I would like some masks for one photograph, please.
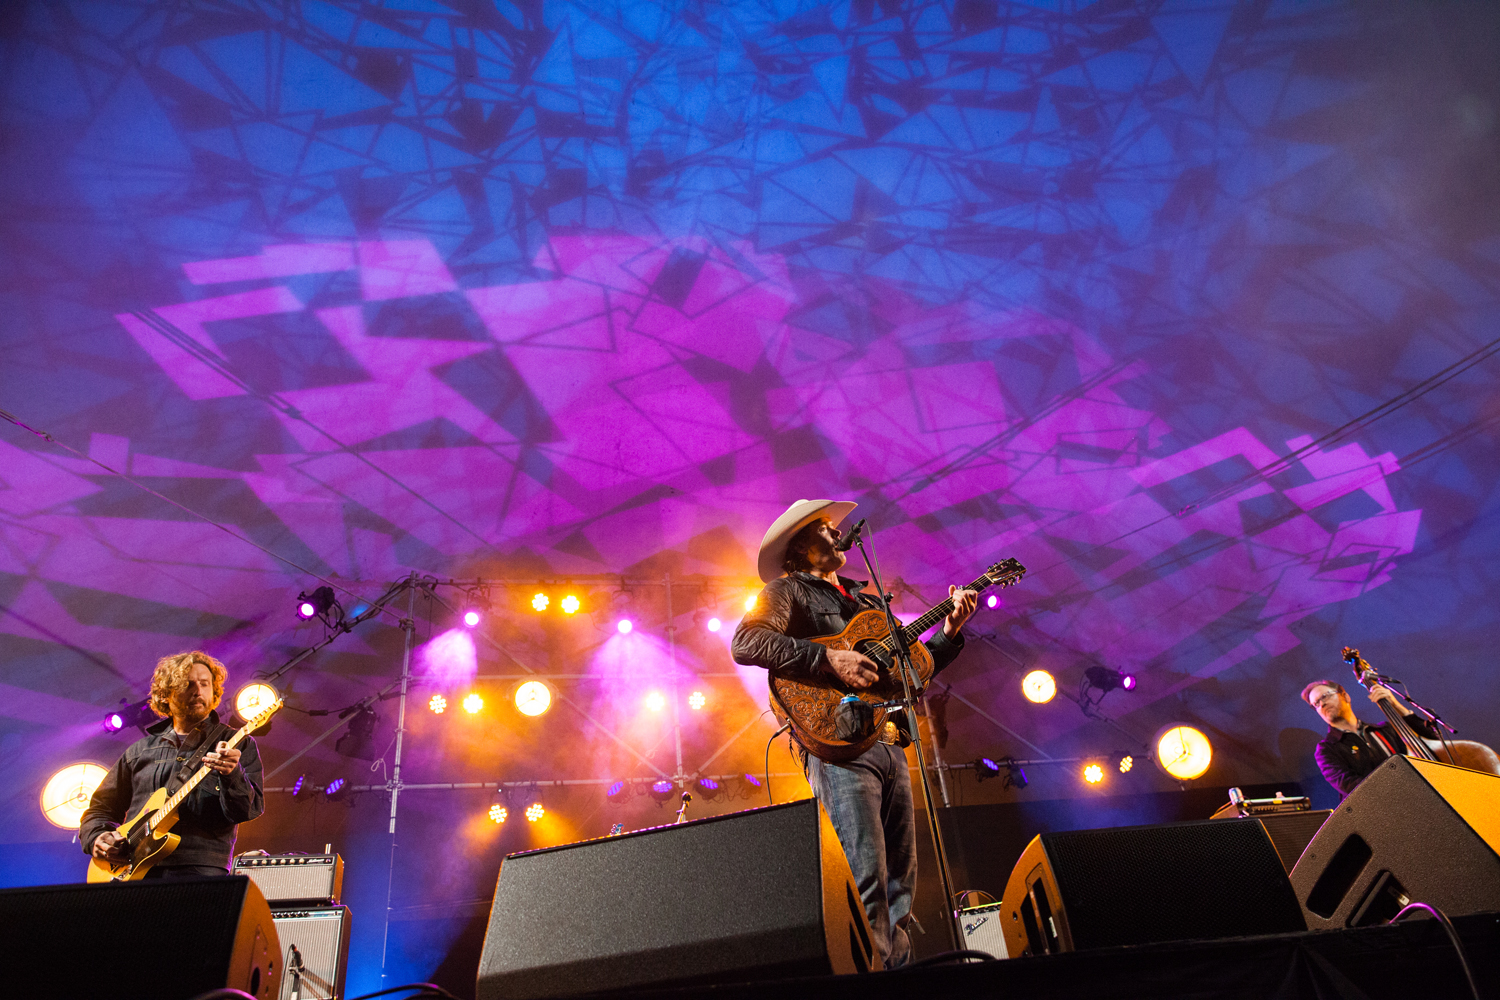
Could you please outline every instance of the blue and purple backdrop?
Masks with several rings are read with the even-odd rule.
[[[46,776],[73,760],[112,761],[135,733],[101,730],[107,709],[142,697],[156,657],[200,646],[230,662],[234,686],[325,636],[292,616],[296,593],[331,580],[347,610],[409,573],[493,581],[486,592],[415,603],[418,683],[408,708],[403,778],[418,783],[634,779],[701,770],[760,773],[769,732],[761,676],[730,664],[726,641],[756,584],[753,554],[769,520],[802,496],[856,499],[907,616],[1007,555],[1031,572],[972,622],[968,652],[948,674],[946,758],[1107,754],[1176,721],[1198,726],[1216,747],[1204,784],[1319,783],[1309,757],[1322,726],[1297,693],[1313,677],[1351,681],[1338,648],[1354,644],[1470,737],[1497,743],[1497,378],[1500,305],[1500,11],[1492,4],[1281,0],[708,2],[48,0],[0,11],[1,281],[0,530],[0,873],[10,885],[78,878],[82,856],[36,807]],[[413,790],[401,798],[388,974],[425,979],[484,908],[500,854],[668,819],[649,794],[607,803],[601,785],[545,785],[546,818],[490,823],[491,790]],[[387,796],[375,790],[336,803],[274,793],[240,846],[343,852],[358,910],[355,989],[378,986],[390,847]],[[289,705],[260,742],[273,769],[329,727],[335,711],[383,690],[399,672],[403,634],[389,615],[360,626],[280,678]],[[383,785],[390,778],[397,702],[380,700],[369,758],[318,745],[268,783]],[[1149,766],[1086,789],[1073,768],[1039,766],[1022,792],[952,778],[955,802],[1107,796],[1177,787]],[[1140,684],[1102,703],[1119,727],[1089,719],[1064,697],[1033,707],[1019,693],[1025,671],[1048,668],[1068,694],[1094,665],[1131,670]],[[535,720],[509,706],[511,687],[528,670],[552,675],[558,703]],[[586,606],[572,618],[526,606],[538,581],[573,582]],[[764,801],[742,778],[698,815]],[[472,596],[488,610],[474,633],[456,632],[456,609]],[[457,704],[472,684],[486,706],[470,715]],[[791,775],[772,782],[780,796],[807,794]]]

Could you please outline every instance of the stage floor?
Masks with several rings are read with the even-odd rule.
[[[725,984],[616,994],[634,1000],[674,1000],[703,996],[726,1000],[773,997],[779,1000],[905,1000],[921,997],[946,997],[962,1000],[979,997],[1030,998],[1088,997],[1112,1000],[1214,998],[1273,1000],[1457,1000],[1472,996],[1450,939],[1436,920],[1421,918],[1393,926],[1117,948],[978,964],[928,966],[872,975]],[[1500,913],[1462,917],[1454,920],[1481,997],[1500,997]]]

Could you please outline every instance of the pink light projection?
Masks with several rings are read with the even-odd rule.
[[[444,690],[455,689],[470,683],[477,673],[477,650],[471,633],[467,629],[455,628],[440,633],[417,649],[414,656],[418,672]]]
[[[398,566],[389,537],[367,533],[356,565],[338,495],[376,512],[434,550],[448,552],[525,544],[547,548],[558,569],[593,572],[629,563],[642,551],[681,548],[714,525],[727,525],[746,551],[791,495],[848,493],[853,482],[879,483],[884,505],[871,510],[877,548],[917,586],[936,593],[1004,554],[1020,557],[1033,571],[1006,606],[1014,613],[1057,607],[1026,618],[1048,641],[1076,651],[1107,651],[1110,662],[1142,672],[1169,654],[1192,661],[1191,677],[1207,677],[1254,655],[1282,653],[1298,642],[1288,626],[1328,604],[1350,599],[1390,580],[1396,558],[1412,550],[1421,512],[1397,510],[1385,479],[1399,470],[1392,454],[1368,456],[1356,441],[1328,452],[1309,450],[1293,470],[1198,509],[1180,510],[1223,479],[1263,467],[1311,442],[1297,437],[1277,450],[1240,427],[1165,455],[1160,446],[1172,429],[1162,417],[1130,405],[1120,391],[1147,371],[1141,363],[1119,364],[1083,331],[1035,314],[994,315],[966,304],[933,308],[876,285],[882,326],[853,345],[845,333],[804,325],[785,262],[741,244],[726,250],[694,242],[659,243],[598,232],[556,236],[534,262],[549,280],[463,289],[461,293],[431,246],[420,240],[268,247],[258,256],[192,263],[184,269],[199,284],[351,269],[368,304],[461,294],[482,329],[479,340],[376,335],[367,303],[321,307],[309,311],[364,379],[281,391],[290,408],[274,415],[298,450],[257,456],[259,470],[237,474],[307,547],[340,572],[389,572]],[[289,288],[274,286],[157,308],[213,357],[213,321],[302,310]],[[541,439],[479,401],[454,373],[481,357],[502,360],[551,423]],[[234,392],[212,366],[127,315],[120,321],[191,399]],[[1018,395],[1014,360],[1076,371],[1077,388],[1028,404]],[[748,432],[733,389],[759,359],[774,370],[758,437]],[[696,279],[678,307],[667,308],[652,286],[674,252],[702,255]],[[350,448],[441,424],[457,435],[440,447]],[[1370,505],[1337,524],[1309,514],[1356,492]],[[1195,635],[1231,614],[1245,633],[1225,649]],[[652,484],[666,491],[654,501],[600,514]],[[483,482],[503,483],[507,502],[498,511]]]

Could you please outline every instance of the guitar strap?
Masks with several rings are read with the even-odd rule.
[[[223,723],[209,723],[202,728],[200,741],[189,748],[183,763],[169,781],[166,787],[168,796],[175,794],[197,771],[202,765],[204,755],[217,745],[219,741],[228,739],[234,734],[235,729]]]

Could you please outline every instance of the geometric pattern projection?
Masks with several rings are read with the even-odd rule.
[[[1468,354],[1491,337],[1500,273],[1500,199],[1491,188],[1496,104],[1481,51],[1492,11],[1443,20],[1416,8],[1286,2],[842,3],[220,2],[17,3],[4,24],[5,249],[0,407],[252,540],[256,549],[9,425],[0,437],[1,740],[27,776],[75,741],[104,705],[138,693],[156,655],[199,642],[262,666],[285,636],[284,602],[315,573],[377,585],[409,572],[585,575],[642,569],[751,578],[753,548],[773,514],[803,495],[856,498],[902,583],[932,596],[1004,554],[1032,567],[954,683],[991,711],[1010,703],[1018,664],[1046,663],[1069,679],[1092,661],[1141,670],[1138,710],[1158,699],[1259,747],[1267,717],[1310,722],[1282,702],[1325,657],[1343,618],[1399,647],[1434,629],[1475,637],[1494,620],[1493,520],[1495,412],[1480,368],[1348,436],[1324,436]],[[1493,704],[1497,683],[1447,662],[1433,689]],[[1240,716],[1190,698],[1208,679],[1239,688]],[[1044,742],[1083,720],[1016,722]],[[1313,633],[1316,660],[1287,658]],[[1297,451],[1274,477],[1254,473]]]

